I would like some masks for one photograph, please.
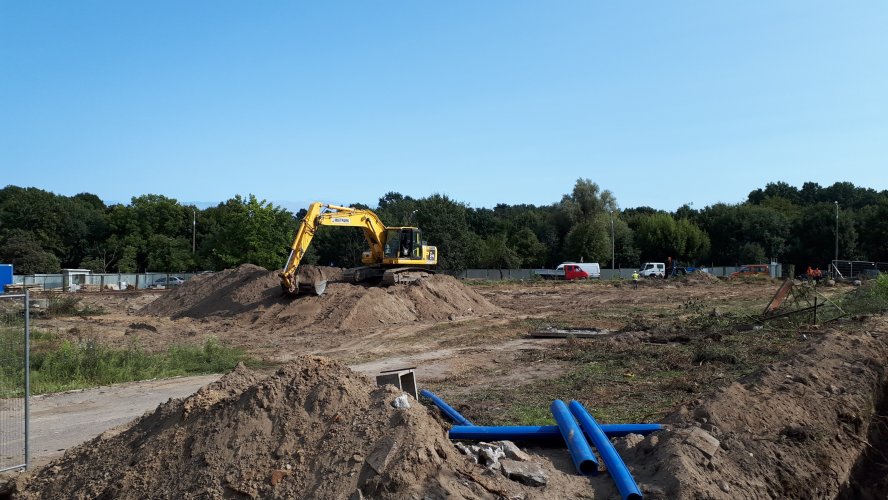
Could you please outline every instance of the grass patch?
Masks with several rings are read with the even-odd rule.
[[[526,405],[517,405],[511,408],[511,413],[516,425],[553,425],[555,422],[548,408],[543,408],[538,406]]]
[[[542,425],[554,423],[548,409],[554,399],[577,400],[587,406],[600,421],[610,423],[657,421],[677,406],[746,376],[764,365],[783,358],[798,345],[797,333],[788,330],[738,331],[730,326],[730,318],[709,316],[707,308],[691,305],[690,309],[700,309],[699,318],[685,319],[681,329],[683,341],[662,343],[628,342],[604,339],[574,339],[565,341],[553,349],[528,351],[518,359],[519,363],[556,362],[567,367],[562,375],[552,380],[531,383],[517,387],[505,387],[464,395],[452,402],[467,407],[465,416],[479,425]],[[690,330],[689,325],[705,324],[705,330]],[[669,339],[676,332],[665,332],[654,336]],[[441,386],[440,391],[446,398],[447,388]]]
[[[92,316],[106,314],[104,308],[88,305],[81,304],[81,297],[66,295],[58,296],[54,295],[47,298],[47,308],[37,313],[39,317],[47,318],[69,316]]]
[[[133,381],[180,376],[217,373],[232,370],[240,361],[255,366],[256,361],[248,357],[243,350],[223,345],[213,338],[208,339],[202,346],[175,345],[162,352],[151,353],[134,344],[122,349],[103,346],[95,339],[79,342],[61,341],[47,332],[33,331],[32,336],[31,367],[31,394],[50,393]],[[20,396],[24,378],[24,369],[22,365],[23,347],[21,340],[14,340],[15,330],[6,328],[2,334],[3,342],[13,348],[0,358],[0,397]]]
[[[736,350],[726,346],[719,346],[711,345],[709,346],[701,346],[695,349],[692,362],[696,364],[700,364],[712,362],[731,364],[739,364],[741,361]]]

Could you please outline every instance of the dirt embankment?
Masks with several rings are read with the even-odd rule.
[[[67,452],[61,459],[12,483],[0,496],[15,498],[364,498],[444,498],[513,497],[530,488],[496,475],[484,475],[484,469],[470,462],[451,445],[441,424],[414,400],[408,409],[395,409],[391,403],[400,393],[392,387],[378,388],[368,379],[327,358],[306,356],[286,365],[270,377],[264,379],[241,367],[186,399],[166,402],[118,434],[107,433]]]
[[[638,465],[635,476],[648,485],[648,490],[670,498],[773,498],[796,497],[830,498],[876,491],[873,485],[885,486],[884,464],[876,474],[870,464],[874,450],[885,446],[882,430],[885,426],[885,398],[888,393],[888,317],[869,320],[861,332],[834,332],[826,335],[788,360],[767,367],[746,379],[679,409],[663,421],[673,427],[672,431],[649,437],[625,453],[625,462]]]
[[[308,270],[331,280],[322,296],[305,295],[294,298],[282,296],[277,273],[252,265],[243,265],[237,268],[210,275],[196,277],[178,289],[157,299],[142,310],[142,314],[175,318],[224,319],[253,326],[270,326],[276,329],[321,331],[377,329],[381,326],[419,321],[432,321],[494,313],[500,310],[477,293],[452,277],[444,275],[432,275],[413,284],[386,287],[364,286],[335,281],[340,273],[339,269],[318,267]]]

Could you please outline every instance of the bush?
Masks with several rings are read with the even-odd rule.
[[[845,297],[842,306],[845,311],[851,314],[878,314],[888,311],[888,274],[883,273],[874,279],[866,282],[859,288]]]
[[[41,316],[48,317],[77,316],[88,316],[101,314],[105,314],[104,308],[85,305],[80,307],[81,298],[76,296],[66,295],[59,296],[53,295],[48,300],[47,307]]]

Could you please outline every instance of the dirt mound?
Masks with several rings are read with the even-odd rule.
[[[431,275],[413,284],[384,287],[363,286],[335,281],[341,273],[341,269],[318,267],[305,270],[313,276],[330,280],[323,296],[304,295],[294,298],[284,296],[280,290],[278,274],[253,265],[243,265],[223,272],[194,278],[178,289],[163,296],[142,309],[141,313],[159,316],[201,318],[226,318],[255,326],[266,324],[279,328],[285,324],[287,329],[328,331],[336,329],[359,330],[387,325],[417,321],[441,320],[453,317],[470,316],[498,312],[498,308],[454,278],[446,275]]]
[[[471,463],[450,444],[445,431],[423,406],[410,398],[410,408],[396,410],[391,403],[401,393],[392,387],[378,388],[369,379],[327,358],[304,356],[281,368],[272,376],[261,380],[243,366],[184,400],[171,400],[131,424],[127,429],[112,436],[103,435],[69,451],[60,459],[15,482],[5,494],[14,498],[360,498],[472,498],[520,495],[526,487],[498,476],[482,476],[484,469]]]
[[[828,334],[788,360],[768,367],[742,381],[683,407],[663,421],[672,427],[671,431],[654,434],[622,451],[627,463],[642,465],[632,471],[647,491],[666,498],[781,498],[785,497],[840,498],[868,497],[855,488],[870,488],[875,491],[888,485],[883,466],[873,467],[868,454],[878,456],[880,446],[885,447],[885,437],[879,435],[887,401],[888,374],[883,366],[888,356],[888,335],[877,332],[886,330],[888,320],[882,318],[866,332],[850,335],[840,332]]]

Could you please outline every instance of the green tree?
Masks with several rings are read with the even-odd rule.
[[[50,273],[58,273],[61,267],[59,259],[52,253],[44,250],[33,233],[21,230],[15,230],[7,234],[5,241],[0,247],[0,261],[13,264],[14,273],[21,274]]]
[[[614,237],[615,243],[614,247],[615,259],[615,267],[638,267],[640,264],[640,253],[638,248],[635,243],[635,236],[633,230],[629,227],[628,223],[620,218],[614,218]]]
[[[861,254],[868,260],[884,262],[888,262],[888,226],[888,196],[882,195],[877,203],[864,207],[860,212],[858,217],[859,221],[858,230]]]
[[[174,238],[160,234],[150,235],[146,244],[146,267],[148,271],[183,271],[192,267],[193,260],[191,250],[191,244],[182,238]]]
[[[521,264],[521,259],[518,255],[507,243],[505,234],[501,234],[486,238],[481,242],[478,262],[481,268],[506,269],[512,269],[519,268]]]
[[[790,255],[790,261],[796,264],[800,269],[809,265],[824,268],[834,259],[835,253],[836,229],[836,209],[834,203],[818,203],[803,208],[801,215],[795,222],[793,230],[795,237]],[[855,259],[859,257],[857,246],[857,234],[852,211],[839,209],[839,229],[838,238],[840,259]]]
[[[206,217],[212,221],[213,233],[208,235],[201,248],[204,257],[216,269],[225,269],[245,263],[250,263],[270,269],[282,268],[286,261],[298,224],[290,212],[264,200],[260,200],[250,193],[246,199],[238,195],[217,206],[206,210]]]
[[[617,210],[616,200],[610,191],[600,189],[598,185],[590,180],[581,178],[577,180],[571,193],[564,196],[550,219],[554,226],[559,240],[563,241],[563,246],[559,256],[563,260],[605,261],[610,255],[610,214]]]
[[[695,261],[702,258],[709,250],[709,237],[698,227],[686,219],[675,220],[669,215],[662,212],[641,218],[635,233],[641,256],[644,260],[660,260],[670,256],[677,259],[687,261]]]
[[[445,195],[436,194],[417,201],[416,220],[429,244],[437,247],[439,252],[438,259],[439,268],[450,270],[465,269],[471,262],[476,261],[479,250],[480,242],[477,236],[470,231],[467,220],[467,209],[465,205],[454,201]]]
[[[738,253],[739,261],[748,264],[767,263],[767,258],[765,250],[759,243],[751,242],[741,244]]]
[[[192,237],[192,211],[195,207],[184,207],[174,199],[159,195],[150,194],[132,198],[130,205],[115,205],[109,208],[107,216],[109,237],[107,245],[96,247],[96,254],[110,255],[119,259],[116,266],[119,271],[124,272],[163,271],[194,269],[195,265],[193,256],[185,249],[190,249]],[[156,267],[163,265],[175,265],[174,269],[163,269]]]
[[[566,236],[564,252],[567,260],[587,262],[605,262],[609,260],[611,253],[609,220],[605,224],[604,216],[599,217],[577,223]]]
[[[508,238],[508,247],[512,249],[518,261],[516,267],[527,268],[541,268],[545,263],[547,249],[545,245],[541,243],[536,235],[530,228],[524,227],[511,234]]]

